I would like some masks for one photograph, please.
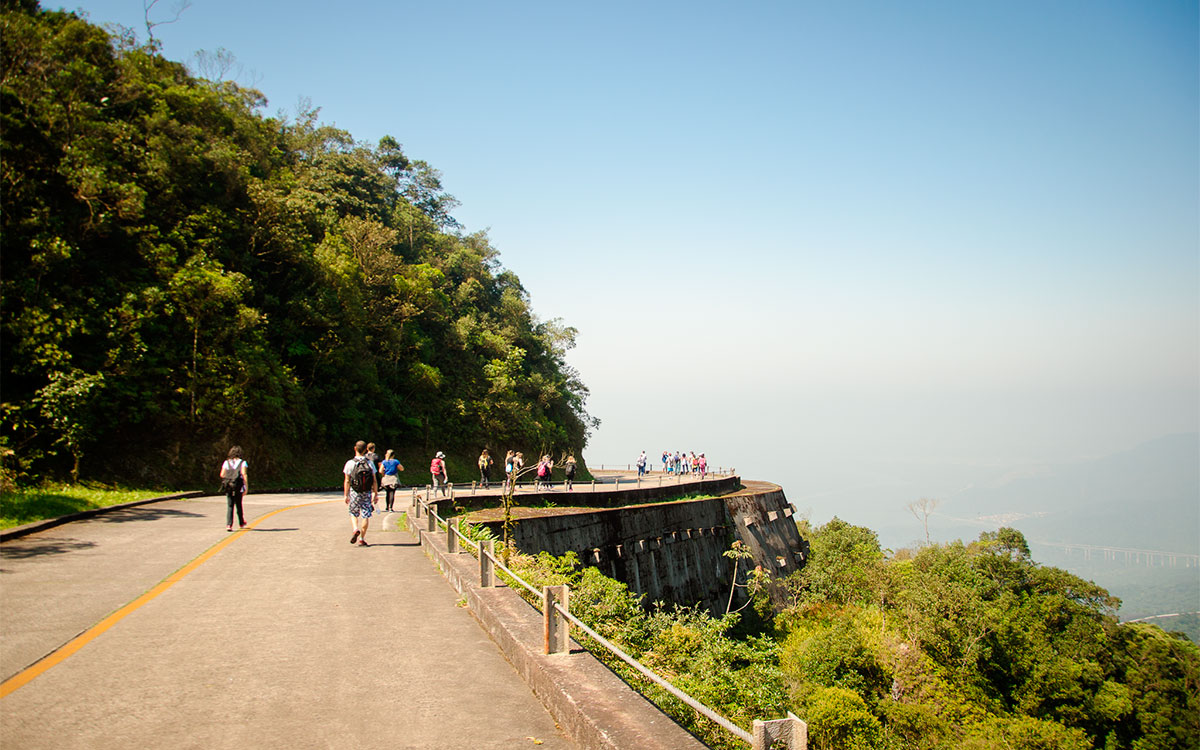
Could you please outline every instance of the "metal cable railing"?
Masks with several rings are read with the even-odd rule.
[[[549,604],[558,615],[584,632],[597,643],[648,679],[703,716],[740,739],[751,744],[753,748],[765,747],[760,737],[781,736],[773,733],[784,730],[759,731],[763,726],[796,720],[792,718],[768,722],[755,721],[755,735],[748,732],[691,696],[645,666],[587,625],[563,606],[546,595],[546,591],[539,591],[509,568],[482,544],[467,537],[456,524],[442,518],[437,512],[435,503],[420,499],[415,489],[412,494],[413,506],[418,518],[423,514],[428,518],[428,532],[436,532],[439,525],[446,529],[448,551],[454,551],[460,541],[476,551],[481,561],[481,569],[487,564],[503,572],[516,583],[531,593],[535,600],[540,599]],[[547,617],[546,606],[531,605]],[[547,654],[551,650],[547,641]],[[494,539],[488,545],[494,545]]]
[[[585,624],[561,605],[554,603],[555,610],[567,620],[582,630],[616,656],[656,684],[663,688],[690,707],[731,733],[747,742],[753,742],[753,736],[727,719],[701,703],[646,667]]]

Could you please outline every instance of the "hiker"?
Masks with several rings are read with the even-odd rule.
[[[219,468],[218,475],[221,480],[221,489],[225,492],[227,499],[227,531],[232,531],[233,517],[235,507],[240,529],[245,527],[242,500],[248,489],[247,463],[243,458],[242,448],[237,444],[230,448],[226,459]]]
[[[673,473],[673,470],[670,465],[670,455],[669,451],[664,451],[662,455],[662,464],[664,473]]]
[[[435,492],[440,489],[444,497],[446,495],[448,478],[445,460],[445,454],[439,450],[431,462],[430,469],[432,478],[432,482]]]
[[[382,478],[380,485],[385,493],[385,511],[393,512],[394,495],[399,485],[398,472],[403,471],[404,467],[394,456],[394,450],[388,449],[381,465]]]
[[[553,462],[549,455],[543,455],[537,467],[537,489],[550,489],[550,479],[553,466]]]
[[[647,453],[643,450],[638,458],[636,463],[638,471],[638,477],[640,478],[645,475],[647,462]]]
[[[702,481],[706,478],[707,470],[707,461],[704,453],[701,453],[698,459],[698,470],[701,476]]]
[[[374,465],[365,455],[367,446],[365,442],[360,440],[355,445],[355,457],[347,461],[343,468],[344,480],[343,490],[345,503],[348,507],[354,532],[349,543],[365,547],[369,546],[365,537],[378,495],[378,481]]]
[[[576,461],[574,455],[569,455],[565,464],[565,477],[566,475],[565,488],[567,491],[571,491],[573,487],[573,483],[576,473]]]
[[[522,452],[516,452],[513,459],[513,473],[512,471],[513,481],[512,490],[515,494],[521,472],[524,467],[524,458]]]
[[[504,467],[505,479],[504,491],[509,492],[514,485],[514,470],[515,452],[509,449],[506,454]]]
[[[378,474],[381,467],[380,459],[376,451],[376,444],[372,442],[367,444],[365,456],[372,464]]]
[[[478,467],[480,471],[480,483],[483,489],[489,489],[490,485],[490,473],[492,464],[492,460],[490,456],[489,450],[485,448],[481,453],[478,460]]]

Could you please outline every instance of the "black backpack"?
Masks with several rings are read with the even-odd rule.
[[[364,457],[355,457],[355,464],[350,473],[350,488],[354,491],[360,493],[365,493],[373,491],[374,487],[374,473],[368,460]]]
[[[240,460],[231,467],[228,461],[225,463],[221,477],[221,491],[225,493],[235,493],[239,491],[241,486],[241,462]]]

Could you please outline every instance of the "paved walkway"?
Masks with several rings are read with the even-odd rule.
[[[0,699],[0,748],[471,748],[574,748],[408,534],[395,529],[399,514],[373,518],[369,549],[350,545],[347,515],[339,493],[319,495],[252,495],[246,498],[247,517],[254,528],[229,535],[224,529],[225,498],[171,501],[117,511],[0,544],[0,678],[9,681],[53,654],[115,613],[121,616],[62,661]],[[138,600],[145,602],[127,613],[121,609]],[[179,579],[164,590],[161,581]]]

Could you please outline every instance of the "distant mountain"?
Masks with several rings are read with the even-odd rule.
[[[935,517],[930,520],[931,532],[942,538],[971,537],[983,529],[1006,524],[1022,530],[1031,541],[1147,549],[1200,555],[1200,434],[1190,433],[1160,438],[1124,452],[1078,464],[1039,467],[1001,475],[984,485],[968,487],[942,502]]]

